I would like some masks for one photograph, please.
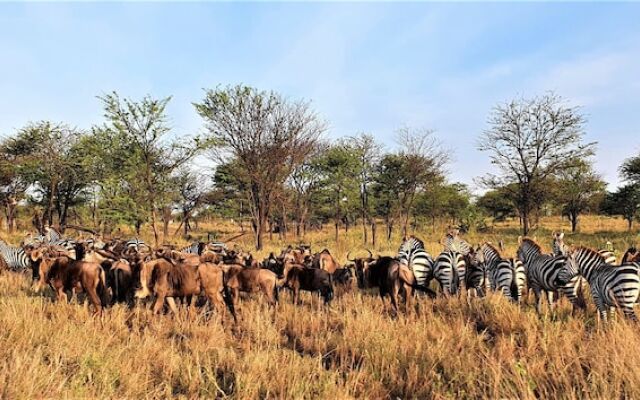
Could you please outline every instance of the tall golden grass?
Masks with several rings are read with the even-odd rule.
[[[393,319],[374,292],[341,289],[328,310],[307,294],[303,305],[293,306],[290,295],[284,292],[275,312],[258,296],[241,300],[237,325],[213,315],[152,315],[148,309],[114,306],[101,317],[93,317],[85,305],[52,303],[51,297],[35,295],[29,289],[29,276],[6,272],[0,276],[0,398],[302,398],[604,398],[640,398],[639,327],[618,317],[606,327],[598,327],[593,306],[573,316],[568,302],[562,301],[555,315],[537,316],[530,301],[521,308],[494,294],[467,303],[466,298],[419,298],[412,307]],[[598,247],[608,240],[620,251],[636,241],[635,235],[625,231],[624,221],[589,216],[583,222],[583,233],[567,236],[566,242]],[[332,230],[310,233],[306,239],[316,250],[327,245],[342,262],[348,250],[362,249],[360,229],[352,229],[335,244]],[[517,227],[506,223],[485,234],[468,234],[469,242],[504,240],[511,255],[517,246]],[[440,251],[438,240],[446,228],[440,225],[433,234],[431,228],[418,232],[433,253]],[[563,221],[552,219],[543,221],[537,238],[549,249],[550,231],[561,227]],[[398,237],[390,242],[383,241],[374,251],[389,254],[397,249]],[[258,256],[280,248],[285,243],[274,240]],[[251,239],[243,237],[239,243],[248,249]]]

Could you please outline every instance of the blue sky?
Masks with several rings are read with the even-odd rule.
[[[7,135],[31,120],[64,121],[84,129],[103,120],[97,95],[114,90],[127,97],[174,95],[169,111],[176,134],[201,132],[202,124],[190,103],[202,99],[204,89],[238,82],[278,91],[289,97],[310,99],[315,109],[330,123],[329,137],[339,137],[365,131],[373,134],[390,149],[394,147],[394,130],[403,126],[432,128],[446,147],[454,151],[454,160],[448,167],[451,180],[472,184],[474,178],[492,170],[487,154],[477,151],[475,142],[485,127],[491,106],[514,97],[538,95],[552,89],[582,109],[587,118],[587,140],[599,142],[596,166],[613,188],[618,184],[617,167],[624,158],[640,152],[640,4],[552,3],[319,3],[147,3],[125,4],[103,3],[0,3],[0,134]]]

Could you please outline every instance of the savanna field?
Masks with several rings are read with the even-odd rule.
[[[591,301],[587,311],[572,316],[570,303],[563,298],[555,315],[536,316],[532,294],[521,307],[496,294],[467,303],[465,295],[452,299],[418,297],[409,310],[403,308],[396,319],[383,306],[375,290],[339,289],[328,310],[306,292],[301,306],[292,306],[290,293],[283,291],[275,312],[259,294],[241,300],[238,320],[236,325],[229,316],[222,322],[216,315],[188,315],[184,309],[178,317],[168,313],[154,317],[148,308],[117,305],[106,310],[102,317],[94,317],[85,305],[53,303],[51,290],[36,295],[30,290],[31,276],[5,272],[0,277],[0,397],[9,399],[32,398],[373,398],[640,398],[639,327],[619,316],[606,327],[598,326],[595,309]],[[624,250],[638,241],[637,230],[628,233],[624,220],[586,215],[581,224],[581,234],[566,234],[566,243],[600,247],[611,240],[619,258]],[[327,247],[344,264],[348,250],[365,252],[358,226],[341,233],[337,244],[332,229],[327,227],[323,232],[309,232],[305,240],[315,252]],[[516,254],[518,231],[517,221],[495,225],[490,232],[465,234],[464,238],[471,243],[504,240],[508,257]],[[552,231],[568,227],[567,221],[554,218],[543,219],[534,234],[549,252]],[[424,239],[429,252],[439,254],[446,224],[417,230],[416,235]],[[202,224],[194,236],[213,231],[221,238],[236,236],[240,229],[230,223]],[[271,251],[279,252],[287,243],[299,243],[294,237],[280,241],[275,234],[263,251],[253,253],[261,260]],[[396,235],[390,243],[382,238],[373,253],[395,254],[401,238]],[[251,234],[235,239],[238,246],[251,250]],[[3,232],[2,238],[14,244],[21,240],[20,232],[10,236]],[[144,232],[143,238],[151,242],[150,232]]]

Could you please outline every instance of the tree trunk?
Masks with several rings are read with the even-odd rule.
[[[371,224],[372,240],[372,246],[375,247],[376,245],[376,234],[377,228],[376,224],[375,219],[373,219]]]
[[[629,217],[631,218],[627,218],[628,226],[628,231],[631,231],[632,229],[633,217]]]
[[[523,235],[528,235],[529,231],[529,216],[527,211],[523,210],[521,218],[522,220]]]
[[[337,244],[339,240],[339,222],[337,218],[335,221],[335,240]]]
[[[157,219],[155,206],[152,206],[151,219],[152,225],[152,229],[154,236],[154,243],[157,248],[159,244],[159,235],[157,229],[156,223],[156,219]]]
[[[166,238],[169,236],[169,225],[171,218],[171,207],[163,207],[163,237]]]
[[[577,230],[579,222],[578,215],[577,213],[570,213],[569,216],[569,220],[570,218],[572,232],[575,233]]]

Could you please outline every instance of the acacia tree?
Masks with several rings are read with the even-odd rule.
[[[282,190],[284,183],[295,167],[306,159],[319,137],[325,129],[325,125],[310,108],[309,103],[303,101],[293,102],[288,101],[278,93],[262,91],[248,86],[236,85],[207,91],[203,101],[194,105],[199,115],[203,118],[210,137],[217,145],[212,155],[218,160],[227,159],[231,156],[237,160],[249,183],[247,194],[252,220],[256,249],[263,248],[263,235],[277,191]]]
[[[358,172],[358,166],[359,162],[353,148],[344,141],[328,148],[325,153],[318,161],[319,167],[319,171],[322,177],[321,184],[323,194],[326,196],[327,204],[331,210],[334,218],[335,236],[336,243],[339,238],[339,229],[340,223],[344,220],[348,225],[348,215],[349,205],[352,204],[356,197],[358,180],[356,179]]]
[[[640,155],[639,155],[626,159],[623,163],[620,168],[620,173],[623,178],[627,181],[635,183],[640,185]]]
[[[317,195],[322,183],[321,165],[320,160],[322,154],[327,150],[328,146],[324,143],[318,142],[305,160],[294,168],[287,182],[293,193],[293,208],[296,230],[296,236],[300,238],[304,237],[311,207],[313,197]]]
[[[640,216],[640,191],[634,184],[629,184],[619,188],[614,192],[607,193],[607,194],[601,208],[606,214],[613,215],[620,215],[628,222],[628,230],[632,229],[634,219],[638,219]]]
[[[604,197],[606,185],[599,175],[594,171],[591,163],[583,160],[576,160],[573,165],[560,170],[557,175],[556,188],[556,193],[555,197],[562,206],[562,213],[568,217],[571,223],[572,232],[576,231],[579,225],[579,215],[587,211],[597,209],[599,203]]]
[[[545,184],[551,176],[572,165],[576,159],[584,158],[593,154],[594,143],[582,143],[584,132],[583,126],[585,121],[578,108],[565,105],[563,99],[551,92],[541,97],[516,100],[495,106],[489,118],[489,127],[480,137],[478,148],[489,153],[491,161],[499,170],[499,174],[488,175],[481,181],[490,188],[513,188],[517,190],[513,194],[522,222],[523,234],[529,234],[531,213],[536,210],[545,195]]]
[[[122,165],[113,165],[113,172],[125,186],[131,189],[130,193],[140,196],[131,200],[140,201],[144,204],[150,216],[155,244],[159,244],[159,235],[156,224],[158,210],[170,200],[164,197],[172,173],[192,159],[206,144],[197,137],[193,138],[185,137],[181,140],[169,138],[170,128],[166,112],[167,105],[171,98],[156,99],[146,96],[140,102],[121,98],[114,92],[101,97],[108,123],[102,129],[114,146],[104,149],[108,152],[105,156],[120,160]]]
[[[374,181],[375,167],[380,158],[382,148],[375,140],[373,136],[365,133],[361,133],[353,137],[347,138],[352,145],[353,152],[358,159],[357,174],[359,180],[360,192],[360,209],[362,221],[363,237],[363,243],[367,245],[368,239],[367,224],[371,224],[373,245],[375,245],[375,218],[370,217],[371,211],[370,198],[371,186]]]
[[[85,201],[84,194],[91,181],[91,174],[84,160],[84,144],[87,134],[63,124],[57,124],[46,121],[35,122],[30,123],[18,131],[16,135],[6,140],[3,144],[2,152],[12,164],[11,170],[14,175],[11,183],[18,186],[8,188],[15,193],[7,199],[12,202],[16,199],[16,194],[28,186],[32,189],[31,201],[42,206],[44,210],[39,226],[54,224],[54,215],[57,214],[59,227],[64,231],[70,208]],[[9,214],[16,212],[13,208]]]
[[[28,185],[26,181],[19,173],[18,161],[16,157],[8,152],[6,146],[6,140],[0,146],[0,202],[4,208],[8,232],[13,232],[15,225],[15,218],[18,202],[24,198]]]

